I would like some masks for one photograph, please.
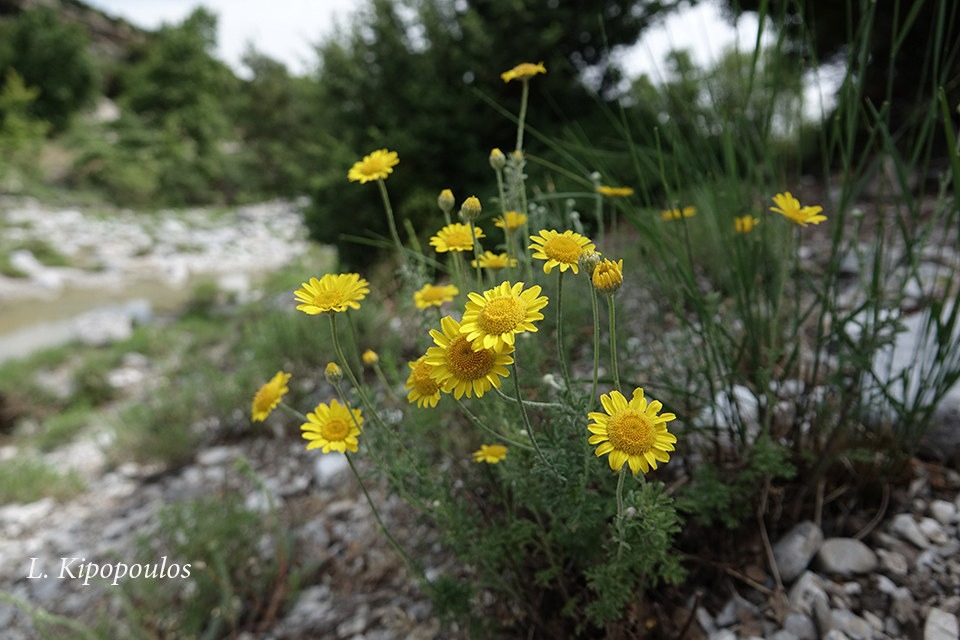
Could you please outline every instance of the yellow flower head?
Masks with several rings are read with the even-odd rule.
[[[515,349],[508,345],[501,353],[491,349],[474,350],[469,340],[462,334],[460,324],[450,316],[445,316],[441,321],[441,331],[431,329],[430,334],[436,346],[430,347],[425,354],[425,362],[432,367],[430,375],[438,384],[444,393],[453,393],[458,400],[465,394],[468,398],[475,394],[479,398],[493,387],[500,388],[502,379],[510,374],[506,366],[513,363],[513,358],[509,355]]]
[[[322,448],[322,453],[326,454],[331,451],[344,452],[357,452],[358,448],[357,436],[360,435],[363,422],[362,414],[360,409],[351,409],[334,399],[328,405],[323,403],[318,404],[313,412],[307,414],[307,422],[301,424],[302,437],[309,441],[306,450]]]
[[[507,211],[501,216],[494,217],[494,223],[496,227],[501,228],[507,233],[511,233],[523,227],[527,221],[527,216],[521,213],[514,211]]]
[[[788,192],[778,194],[773,197],[773,201],[778,206],[770,207],[770,210],[782,214],[793,222],[801,226],[806,226],[809,224],[818,224],[823,221],[827,220],[827,216],[819,214],[822,210],[822,206],[805,206],[801,207],[800,202]]]
[[[698,212],[695,206],[687,206],[682,209],[676,208],[661,211],[661,219],[666,221],[675,220],[683,218],[688,218],[693,216]]]
[[[495,148],[490,151],[489,160],[490,166],[496,171],[502,170],[506,164],[506,157],[502,151],[498,148]]]
[[[449,189],[443,189],[438,196],[438,207],[445,213],[449,213],[452,209],[455,203],[455,200],[452,191]]]
[[[742,216],[734,219],[734,226],[736,233],[743,234],[750,233],[756,225],[760,222],[759,218],[748,215]]]
[[[594,270],[592,276],[592,281],[593,285],[598,292],[606,294],[613,294],[621,287],[623,280],[623,263],[622,259],[616,262],[608,259],[603,259]]]
[[[458,251],[472,251],[474,246],[469,225],[461,223],[452,223],[444,227],[435,235],[431,237],[430,244],[438,253]],[[474,226],[477,240],[486,236],[479,227]]]
[[[363,363],[368,366],[373,366],[379,362],[379,357],[377,353],[371,349],[367,349],[362,353],[361,358]]]
[[[369,283],[354,272],[346,274],[326,274],[321,279],[312,278],[307,282],[301,283],[301,288],[294,292],[296,301],[301,303],[295,308],[311,315],[346,311],[348,308],[359,309],[359,301],[364,299],[369,292]]]
[[[326,380],[331,384],[336,385],[342,380],[343,374],[342,369],[334,362],[329,362],[325,368],[324,375]]]
[[[490,251],[486,251],[479,256],[479,261],[475,259],[471,261],[471,266],[483,268],[492,270],[496,270],[504,268],[517,266],[518,262],[516,258],[511,258],[505,253],[495,254]]]
[[[503,445],[495,444],[493,445],[481,445],[480,449],[476,451],[472,454],[474,462],[479,463],[497,464],[505,458],[509,449]]]
[[[469,222],[477,219],[482,211],[482,207],[479,199],[475,196],[470,196],[463,201],[459,214],[461,219]]]
[[[431,376],[432,366],[426,363],[426,356],[421,356],[417,361],[407,363],[411,370],[405,386],[409,391],[407,398],[410,403],[416,402],[418,407],[434,407],[438,404],[441,394],[439,385]]]
[[[292,375],[279,370],[272,379],[260,387],[256,393],[252,402],[252,420],[255,422],[263,422],[266,418],[276,407],[284,395],[289,392],[287,384]]]
[[[594,453],[598,457],[609,454],[608,462],[613,471],[619,471],[626,462],[634,475],[641,471],[646,474],[652,469],[657,469],[658,463],[669,462],[669,452],[674,450],[675,436],[667,431],[666,423],[675,419],[675,415],[671,413],[658,414],[663,404],[657,400],[647,401],[642,388],[636,388],[629,403],[619,391],[601,395],[601,403],[605,412],[590,412],[587,417],[593,422],[586,427],[591,434],[587,442],[592,445],[598,445]]]
[[[634,190],[630,187],[622,187],[598,186],[594,189],[599,194],[614,198],[621,197],[627,197],[634,194]]]
[[[579,256],[583,251],[595,251],[595,246],[588,238],[569,230],[560,233],[555,230],[540,230],[539,235],[529,236],[533,243],[528,247],[534,250],[533,257],[546,261],[543,268],[544,272],[548,274],[556,267],[560,268],[561,272],[571,269],[575,275],[579,272]]]
[[[461,333],[471,342],[474,349],[493,349],[500,352],[509,347],[512,351],[516,334],[528,331],[536,332],[537,328],[533,323],[544,318],[540,310],[548,304],[548,297],[540,296],[541,288],[538,284],[524,291],[522,281],[514,284],[505,281],[498,286],[488,290],[481,295],[474,292],[469,293],[460,328]]]
[[[440,285],[426,284],[413,295],[414,302],[417,308],[423,310],[433,306],[438,307],[447,302],[452,302],[459,292],[459,289],[454,285]]]
[[[522,63],[505,72],[501,73],[501,77],[505,83],[517,79],[526,80],[538,74],[545,74],[546,70],[542,62],[536,64],[530,63]]]
[[[386,179],[399,162],[397,153],[386,149],[381,149],[373,152],[354,164],[348,172],[348,180],[352,182],[360,182],[361,184],[372,181]]]

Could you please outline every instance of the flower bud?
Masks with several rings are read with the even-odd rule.
[[[440,193],[437,200],[439,208],[446,214],[449,214],[455,204],[455,200],[451,190],[449,189],[443,189]]]
[[[583,251],[578,258],[578,266],[588,277],[592,277],[594,271],[601,261],[601,254],[595,251]]]
[[[489,159],[490,166],[496,171],[500,171],[506,166],[506,158],[503,152],[499,148],[495,148],[490,152]]]
[[[459,214],[461,219],[467,222],[476,220],[480,215],[482,209],[480,201],[476,196],[469,196],[462,204]]]
[[[606,294],[613,294],[619,289],[623,282],[622,267],[623,261],[614,262],[608,259],[605,259],[598,264],[592,275],[592,283],[598,292]]]
[[[342,370],[335,362],[329,362],[326,366],[324,374],[327,381],[331,384],[336,385],[342,380],[343,376]]]
[[[364,364],[368,366],[373,366],[379,362],[379,357],[377,353],[371,349],[367,349],[367,350],[363,352],[361,358]]]

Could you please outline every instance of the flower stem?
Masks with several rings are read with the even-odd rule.
[[[558,269],[557,306],[557,329],[556,327],[558,353],[562,374],[566,388],[565,390],[568,395],[571,391],[571,381],[565,354],[564,346],[563,329],[562,303],[563,281],[564,271]]]
[[[561,480],[566,480],[563,477],[548,460],[537,442],[536,437],[522,398],[519,382],[519,373],[515,356],[514,361],[512,365],[515,396],[520,409],[524,426],[537,453],[546,466],[554,472]]]
[[[618,540],[617,560],[620,561],[625,545],[624,526],[623,489],[627,465],[625,464],[621,468],[618,475],[618,481],[616,491],[616,502],[617,508],[616,525]]]
[[[389,198],[386,186],[382,178],[377,180],[380,191],[384,204],[388,220],[388,224],[390,232],[399,256],[403,256],[403,248],[396,225],[393,210]]]
[[[615,308],[614,295],[609,293],[608,297],[610,345],[611,357],[611,366],[616,389],[622,393],[622,389],[620,381],[618,366],[616,340],[616,331]]]
[[[474,414],[465,406],[461,400],[455,398],[455,401],[461,409],[475,425],[496,438],[507,442],[513,446],[527,450],[532,450],[532,447],[522,442],[518,441],[498,432],[484,423],[481,419]]]
[[[474,249],[474,257],[476,269],[477,285],[478,289],[482,289],[483,287],[480,263],[480,248],[473,219],[468,221],[469,226]]]
[[[591,286],[592,309],[594,328],[594,340],[593,349],[594,353],[593,364],[593,372],[590,399],[590,407],[595,406],[596,397],[598,382],[600,343],[600,328],[598,302],[598,297],[596,288]]]
[[[521,105],[518,120],[518,124],[516,146],[516,150],[521,151],[523,147],[523,139],[525,119],[526,115],[529,91],[529,83],[528,79],[524,78],[522,84]]]

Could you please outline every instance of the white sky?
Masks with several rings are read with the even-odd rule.
[[[313,67],[315,56],[312,46],[331,32],[336,21],[345,25],[354,8],[361,3],[357,0],[86,0],[90,4],[143,28],[156,28],[165,22],[178,23],[190,14],[195,7],[202,4],[219,16],[218,29],[219,56],[237,70],[240,66],[240,60],[248,42],[252,42],[257,49],[282,62],[295,73],[305,73]],[[671,48],[686,48],[692,51],[695,63],[706,65],[717,59],[722,51],[737,41],[741,48],[752,50],[757,31],[757,21],[749,16],[742,19],[736,31],[723,20],[717,6],[711,3],[703,3],[692,9],[687,9],[673,15],[658,28],[649,30],[641,42],[625,55],[626,68],[630,74],[648,73],[655,82],[664,56]]]

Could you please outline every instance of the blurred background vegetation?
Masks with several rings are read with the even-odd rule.
[[[863,59],[862,93],[841,93],[875,110],[888,109],[893,132],[930,115],[920,98],[938,77],[956,77],[957,55],[934,59],[928,46],[935,25],[944,23],[942,49],[959,46],[957,9],[935,2],[893,3],[864,24],[858,3],[727,0],[721,4],[730,17],[758,8],[777,36],[776,55],[755,66],[752,53],[729,53],[712,69],[697,69],[683,51],[672,56],[660,81],[625,78],[618,54],[669,13],[696,3],[677,0],[515,0],[510,2],[431,0],[369,0],[358,7],[349,26],[316,44],[316,63],[311,73],[299,77],[260,51],[249,50],[239,75],[214,57],[218,18],[201,7],[183,21],[148,33],[73,0],[45,3],[5,0],[0,1],[0,192],[30,192],[50,186],[89,191],[117,204],[150,207],[236,202],[309,195],[308,224],[316,240],[335,243],[344,234],[385,237],[384,219],[370,190],[347,188],[344,174],[354,160],[385,145],[399,152],[408,178],[390,181],[396,209],[418,232],[432,212],[436,191],[449,186],[459,195],[485,195],[486,154],[493,147],[510,148],[518,97],[498,75],[520,61],[543,61],[550,72],[533,89],[538,112],[527,153],[552,163],[587,145],[610,152],[602,158],[612,180],[634,175],[622,139],[611,125],[626,114],[634,130],[653,130],[673,117],[688,140],[697,135],[707,144],[720,144],[718,133],[740,108],[756,112],[757,136],[745,131],[746,141],[767,139],[768,109],[778,109],[792,139],[780,152],[793,154],[798,165],[815,159],[817,128],[799,126],[807,70]],[[346,244],[341,258],[354,265],[370,253],[363,245]],[[757,87],[770,86],[769,96],[794,90],[798,101],[768,101]],[[960,86],[946,85],[949,103],[956,104]],[[864,51],[850,52],[854,41],[869,43]],[[869,145],[870,130],[864,125],[860,143]],[[952,59],[953,75],[936,65]],[[871,31],[872,37],[856,39],[858,29]],[[729,81],[749,72],[749,83]],[[670,140],[661,140],[662,152],[670,153]],[[693,180],[701,168],[691,168],[686,178]],[[596,168],[583,166],[583,178]]]

